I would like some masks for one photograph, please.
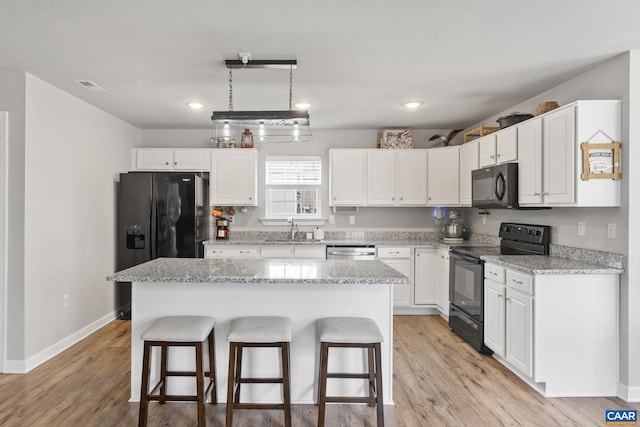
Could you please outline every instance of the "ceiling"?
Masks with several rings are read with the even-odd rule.
[[[629,0],[590,1],[578,0],[539,0],[531,2],[507,0],[397,0],[393,1],[345,0],[301,1],[265,0],[134,0],[89,1],[83,0],[0,0],[0,70],[26,71],[142,129],[209,129],[211,110],[228,110],[228,73],[223,60],[238,59],[238,52],[250,52],[253,59],[297,59],[298,67],[293,73],[293,100],[309,102],[312,129],[368,129],[394,126],[430,129],[464,128],[532,97],[616,55],[640,47],[640,2]],[[233,71],[234,110],[288,109],[289,75],[287,70],[246,70]],[[89,79],[107,90],[103,93],[90,93],[72,81]],[[195,99],[208,105],[201,111],[187,110],[185,103]],[[425,103],[416,111],[407,111],[401,104],[414,99]]]

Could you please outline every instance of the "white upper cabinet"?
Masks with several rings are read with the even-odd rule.
[[[479,147],[479,167],[484,167],[494,165],[496,164],[496,137],[495,133],[483,137],[478,139]]]
[[[479,167],[484,167],[502,163],[512,162],[516,161],[518,157],[517,136],[517,130],[515,125],[497,132],[478,139],[479,143]]]
[[[436,148],[428,150],[427,181],[427,204],[433,206],[458,206],[460,202],[459,195],[460,190],[459,185],[460,176],[459,169],[459,146],[450,147]]]
[[[459,186],[460,206],[471,206],[472,202],[472,183],[471,181],[472,171],[479,168],[479,144],[478,140],[475,140],[459,146],[459,173],[460,179]]]
[[[518,158],[517,131],[517,127],[511,126],[496,133],[496,164],[511,162],[515,162]]]
[[[426,195],[427,155],[426,150],[367,150],[366,155],[367,164],[366,181],[366,205],[371,206],[426,205]]]
[[[334,150],[330,150],[329,197],[329,206],[361,206],[365,204],[365,188],[366,154],[365,150],[357,149],[338,149]]]
[[[580,177],[583,172],[581,142],[610,143],[611,139],[619,141],[621,134],[620,100],[605,101],[579,101],[559,108],[520,125],[516,125],[518,129],[519,169],[519,204],[523,206],[581,206],[586,207],[609,206],[620,206],[621,180],[595,179],[584,180]]]
[[[518,186],[519,204],[538,204],[542,203],[542,172],[543,168],[542,163],[542,118],[535,118],[518,127],[518,147],[520,154],[520,158],[518,162]]]
[[[208,172],[210,169],[210,149],[184,148],[186,149],[160,148],[138,148],[133,150],[133,162],[132,169],[138,171],[197,171]]]
[[[197,171],[210,171],[211,160],[210,149],[174,149],[174,170]]]
[[[576,166],[575,161],[575,115],[574,108],[566,108],[543,117],[543,201],[548,204],[561,203],[573,203],[575,199],[574,187]]]
[[[228,206],[257,206],[257,151],[253,149],[239,148],[241,149],[215,149],[211,151],[210,194],[210,204]]]
[[[397,184],[397,188],[396,193],[399,199],[398,205],[425,205],[427,196],[427,150],[401,150],[396,153],[396,160],[397,170],[396,174]]]
[[[366,205],[376,205],[380,206],[396,204],[396,155],[394,151],[390,150],[366,150]]]

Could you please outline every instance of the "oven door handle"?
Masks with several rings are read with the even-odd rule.
[[[478,258],[473,257],[466,255],[460,254],[453,252],[451,252],[451,256],[458,259],[467,261],[473,263],[478,264],[482,263],[482,260]]]

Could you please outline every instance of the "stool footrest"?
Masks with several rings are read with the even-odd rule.
[[[367,397],[353,397],[331,396],[327,396],[325,401],[329,403],[366,403],[370,404],[371,403],[375,403],[375,397],[371,398]]]
[[[262,384],[269,383],[267,384],[272,384],[274,383],[279,384],[283,383],[283,382],[282,378],[243,378],[235,380],[238,383],[247,383]]]
[[[360,374],[340,373],[328,373],[326,378],[331,378],[352,379],[369,379],[369,374],[367,373]]]
[[[154,395],[152,396],[148,396],[148,400],[151,401],[196,401],[198,400],[197,396],[187,395],[167,395],[163,396],[159,395]]]
[[[233,406],[234,409],[252,409],[275,410],[281,410],[285,409],[285,404],[267,404],[245,403],[234,403]]]

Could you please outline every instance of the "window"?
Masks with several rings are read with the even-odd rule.
[[[306,157],[301,156],[283,157],[267,156],[265,160],[265,197],[266,201],[265,216],[269,218],[287,218],[291,216],[295,218],[319,218],[321,214],[320,210],[321,184],[321,160],[320,156]]]

